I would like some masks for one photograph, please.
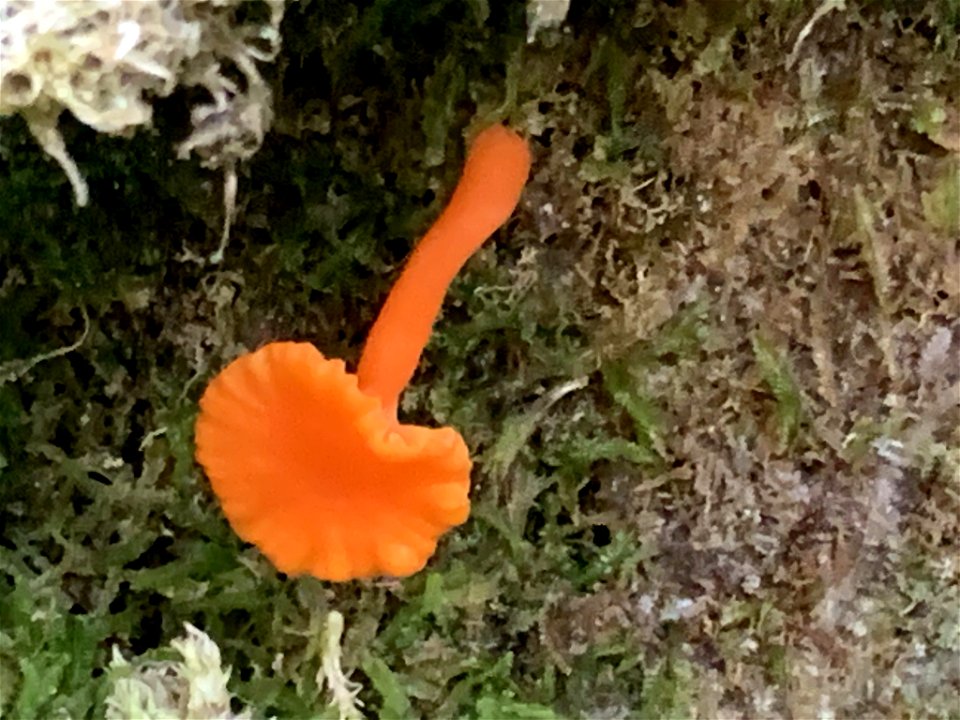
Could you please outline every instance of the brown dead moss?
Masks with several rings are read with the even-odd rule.
[[[960,234],[930,202],[949,202],[941,188],[959,162],[950,135],[957,100],[951,79],[960,68],[954,51],[938,52],[929,9],[912,17],[847,7],[813,24],[797,44],[807,13],[780,25],[769,15],[745,35],[679,36],[671,50],[683,60],[680,70],[648,69],[631,84],[624,121],[662,144],[663,159],[642,153],[642,140],[627,154],[610,158],[608,137],[586,144],[579,129],[591,112],[577,98],[587,93],[569,73],[528,115],[543,145],[540,167],[527,198],[525,225],[538,231],[542,245],[527,250],[512,272],[516,287],[535,287],[576,309],[591,338],[592,363],[601,369],[620,361],[661,410],[660,453],[668,469],[620,472],[613,466],[596,467],[595,515],[612,528],[627,528],[654,549],[627,592],[605,590],[562,603],[545,620],[544,639],[563,665],[584,648],[584,635],[632,631],[649,652],[668,649],[679,632],[682,652],[703,671],[699,710],[705,716],[811,717],[825,712],[847,717],[944,714],[960,688],[960,676],[949,660],[957,651],[958,447],[960,419]],[[675,319],[698,303],[704,308],[694,349],[658,351]],[[604,395],[591,385],[563,410],[583,414],[591,407],[612,432],[625,432]],[[946,120],[926,135],[914,120],[931,106],[949,108]],[[780,379],[772,380],[754,349],[767,347]],[[793,433],[783,433],[783,412],[792,413]],[[663,118],[650,119],[650,102],[663,109]]]

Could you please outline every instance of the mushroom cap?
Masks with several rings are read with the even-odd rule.
[[[465,521],[469,513],[470,456],[462,437],[453,428],[430,428],[399,424],[382,406],[380,401],[359,391],[357,377],[347,372],[343,360],[327,359],[310,343],[274,342],[233,361],[208,386],[202,398],[196,428],[197,459],[203,465],[231,525],[240,537],[258,546],[280,571],[291,574],[309,573],[321,579],[343,580],[381,575],[406,576],[422,568],[434,552],[440,534]]]

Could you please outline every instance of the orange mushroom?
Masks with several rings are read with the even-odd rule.
[[[422,568],[435,550],[439,536],[468,518],[471,459],[461,435],[453,428],[426,428],[397,422],[398,398],[414,373],[449,284],[467,259],[513,213],[530,169],[530,152],[523,138],[499,124],[481,132],[469,150],[463,174],[447,206],[413,252],[368,335],[356,375],[348,374],[343,360],[327,359],[310,343],[272,342],[230,363],[209,385],[202,396],[196,428],[197,459],[205,470],[227,518],[240,537],[257,545],[278,569],[289,574],[309,573],[321,579],[342,580],[380,575],[407,576]]]

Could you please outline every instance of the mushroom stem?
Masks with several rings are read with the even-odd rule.
[[[516,206],[529,173],[531,160],[528,145],[519,135],[501,125],[495,125],[479,133],[469,150],[462,175],[447,206],[414,250],[381,310],[370,332],[360,360],[357,374],[360,388],[365,393],[379,398],[385,410],[395,413],[399,396],[414,374],[449,285],[464,264],[489,236],[509,218]]]

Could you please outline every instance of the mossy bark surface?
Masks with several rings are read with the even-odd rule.
[[[236,702],[257,717],[336,717],[318,683],[328,611],[344,614],[343,662],[370,717],[953,717],[957,695],[960,426],[960,238],[957,10],[954,2],[740,3],[575,2],[564,26],[527,43],[524,2],[303,1],[286,10],[281,56],[264,71],[274,93],[276,120],[259,153],[240,168],[237,214],[222,263],[210,263],[223,225],[222,176],[173,155],[188,129],[190,97],[180,92],[156,103],[154,129],[113,139],[61,117],[66,144],[90,183],[90,206],[77,209],[61,169],[37,150],[22,119],[0,119],[0,708],[7,717],[101,717],[116,674],[108,670],[114,646],[134,664],[165,659],[188,621],[218,644]],[[193,458],[193,425],[202,388],[232,357],[273,339],[307,340],[352,364],[402,260],[439,211],[457,179],[468,133],[501,119],[530,137],[535,166],[519,211],[458,277],[399,414],[410,422],[452,424],[465,436],[475,459],[472,520],[446,537],[428,569],[406,580],[335,585],[278,576],[259,553],[233,536]]]

